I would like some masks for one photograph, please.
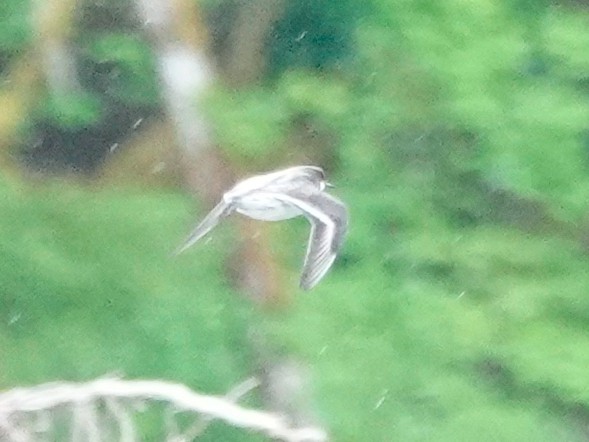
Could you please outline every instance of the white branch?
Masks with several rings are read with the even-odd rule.
[[[254,377],[250,377],[229,391],[224,397],[229,401],[233,403],[237,402],[241,398],[254,389],[260,386],[260,380]],[[193,424],[183,436],[185,441],[192,441],[202,434],[210,423],[215,418],[212,416],[203,416]]]
[[[125,408],[119,404],[117,400],[113,398],[108,398],[106,402],[108,408],[110,409],[115,420],[117,422],[120,433],[120,438],[121,442],[133,442],[136,440],[136,436],[134,427],[132,423],[132,420],[129,414]]]
[[[73,383],[61,382],[45,384],[28,388],[16,388],[0,394],[0,434],[6,430],[10,436],[14,435],[13,419],[25,413],[36,413],[68,405],[82,408],[82,413],[94,414],[93,403],[98,400],[105,400],[112,405],[116,400],[143,401],[157,401],[166,403],[178,410],[203,414],[212,418],[222,420],[231,425],[261,432],[271,437],[287,441],[327,441],[327,433],[319,428],[290,428],[285,420],[279,416],[263,411],[245,408],[233,403],[230,399],[200,394],[183,385],[159,380],[126,380],[115,378],[104,378],[84,383]],[[88,433],[95,435],[94,428]],[[126,430],[126,438],[131,438]],[[94,421],[96,416],[91,416]],[[79,419],[79,415],[73,419]]]

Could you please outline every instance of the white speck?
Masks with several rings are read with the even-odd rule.
[[[140,118],[133,124],[132,129],[137,129],[142,122],[143,120],[143,118]]]
[[[206,238],[204,243],[205,245],[210,243],[212,240],[212,236],[211,238],[210,236]]]
[[[13,325],[15,323],[20,319],[22,315],[19,313],[15,313],[17,314],[12,314],[8,322],[9,325]]]
[[[324,346],[323,346],[320,350],[318,354],[321,355],[323,355],[327,349],[329,347],[326,345]]]
[[[382,397],[377,401],[373,409],[373,411],[374,411],[381,407],[385,400],[387,395],[388,395],[389,389],[387,388],[388,389],[384,389],[382,393]]]
[[[119,143],[114,143],[110,146],[109,151],[112,153],[113,152],[119,147]]]
[[[307,32],[308,31],[304,31],[294,40],[298,42],[300,41],[306,36]]]
[[[457,299],[459,299],[465,295],[466,293],[466,291],[462,291],[458,296]]]

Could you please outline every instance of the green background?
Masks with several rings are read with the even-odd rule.
[[[55,380],[86,380],[117,371],[130,378],[166,378],[206,393],[222,394],[253,373],[255,362],[245,337],[248,325],[255,320],[277,346],[309,364],[317,412],[335,440],[406,441],[583,441],[589,434],[589,232],[589,7],[583,2],[455,0],[331,1],[289,2],[268,43],[266,74],[261,83],[237,90],[217,84],[209,94],[206,107],[221,150],[253,171],[288,164],[293,128],[303,120],[325,143],[331,180],[350,211],[350,232],[342,253],[325,279],[311,293],[299,293],[293,307],[279,313],[261,312],[231,289],[224,277],[223,263],[237,230],[229,223],[218,229],[209,243],[174,260],[168,257],[194,220],[194,202],[181,188],[82,184],[75,180],[49,180],[39,184],[5,175],[0,181],[0,389]],[[161,106],[149,45],[139,32],[121,24],[107,29],[83,28],[84,18],[75,37],[81,60],[81,78],[92,77],[105,60],[122,74],[61,100],[39,96],[32,112],[23,116],[20,141],[12,147],[13,155],[25,154],[35,133],[51,129],[73,139],[86,126],[100,127],[114,108],[156,113]],[[5,72],[32,40],[27,1],[4,0],[0,4],[0,72]],[[290,283],[295,288],[307,234],[304,220],[286,225],[279,235]],[[247,440],[257,438],[215,423],[203,440]],[[203,7],[212,11],[223,2],[207,1]],[[299,46],[291,41],[307,31]],[[283,162],[269,164],[268,155]]]

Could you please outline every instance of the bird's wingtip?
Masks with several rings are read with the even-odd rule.
[[[312,281],[308,281],[303,279],[299,281],[299,288],[305,291],[307,291],[311,290],[314,286],[315,285]]]
[[[173,259],[177,258],[179,254],[181,254],[183,250],[176,249],[169,253],[169,257],[172,259]]]
[[[179,246],[173,251],[172,250],[171,256],[172,258],[176,258],[177,256],[181,254],[193,244],[185,242]]]

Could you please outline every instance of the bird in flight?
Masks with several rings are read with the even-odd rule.
[[[221,200],[196,227],[181,246],[176,250],[176,254],[183,252],[212,230],[221,220],[235,211],[256,220],[271,221],[280,221],[304,215],[310,223],[311,229],[299,287],[305,290],[313,288],[325,275],[333,263],[343,243],[348,223],[348,210],[343,202],[325,192],[326,187],[333,187],[327,182],[323,169],[315,166],[297,166],[282,170],[248,178],[238,183],[224,194]]]

